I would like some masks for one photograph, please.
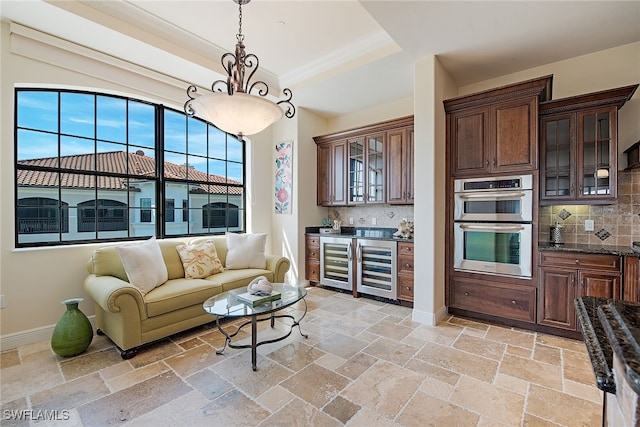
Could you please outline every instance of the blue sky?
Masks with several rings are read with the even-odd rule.
[[[149,104],[121,98],[80,93],[61,93],[58,107],[58,92],[36,91],[19,91],[18,96],[18,127],[27,129],[18,129],[18,160],[52,157],[58,156],[58,132],[63,134],[60,139],[60,155],[65,156],[94,153],[96,143],[98,152],[125,151],[128,138],[130,152],[142,150],[146,156],[153,157],[155,137],[155,107]],[[211,174],[225,176],[242,182],[242,144],[233,137],[227,138],[225,133],[197,119],[187,117],[184,113],[166,109],[164,120],[165,148],[165,160],[179,165],[187,164],[200,171]],[[225,158],[237,163],[226,163]]]

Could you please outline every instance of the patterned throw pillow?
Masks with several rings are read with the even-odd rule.
[[[181,245],[177,246],[177,250],[182,261],[185,273],[185,278],[189,279],[194,278],[202,278],[222,272],[224,269],[221,262],[218,257],[213,240],[198,243],[191,245]]]

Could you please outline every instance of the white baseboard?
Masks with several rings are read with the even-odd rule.
[[[436,326],[438,322],[442,321],[445,317],[447,313],[447,309],[446,306],[443,306],[434,313],[416,310],[415,307],[412,312],[412,320],[429,326]]]
[[[31,344],[43,341],[50,341],[55,325],[46,326],[4,335],[0,337],[0,351],[4,351]],[[95,316],[88,316],[88,317],[95,331]]]

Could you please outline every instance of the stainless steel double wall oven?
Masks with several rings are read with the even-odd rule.
[[[454,180],[454,270],[465,271],[529,278],[532,276],[533,175],[461,179]]]

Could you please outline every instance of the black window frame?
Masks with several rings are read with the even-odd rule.
[[[133,185],[127,188],[127,235],[123,237],[108,236],[96,225],[95,236],[91,238],[70,238],[65,234],[78,230],[69,230],[69,208],[64,200],[64,191],[69,191],[59,182],[53,186],[57,191],[60,202],[59,212],[61,225],[57,231],[58,235],[57,240],[21,241],[19,236],[26,234],[20,232],[20,216],[18,202],[15,208],[14,239],[16,248],[57,246],[147,239],[153,235],[157,238],[195,236],[213,234],[223,234],[227,231],[246,232],[246,142],[233,135],[226,134],[207,121],[188,116],[183,112],[155,103],[134,98],[93,91],[27,87],[14,89],[14,195],[17,202],[25,185],[20,185],[19,172],[32,171],[47,172],[60,177],[65,174],[77,174],[90,176],[95,181],[108,178],[121,180],[127,186],[137,180],[153,181],[155,188],[155,220],[142,221],[143,213],[150,210],[146,207],[132,205],[132,196],[136,190]],[[186,121],[196,120],[206,127],[208,133],[210,128],[225,135],[225,144],[239,144],[241,151],[241,158],[231,158],[225,153],[224,164],[235,163],[241,167],[241,181],[229,178],[227,170],[223,183],[216,181],[217,188],[226,187],[227,200],[230,194],[240,201],[242,213],[239,227],[227,226],[225,231],[213,231],[207,228],[196,231],[190,229],[189,217],[199,209],[189,207],[190,193],[183,198],[182,220],[186,223],[186,232],[166,234],[166,211],[165,204],[165,186],[170,183],[183,183],[187,186],[200,185],[211,189],[211,178],[194,182],[193,178],[185,179],[168,175],[165,171],[165,141],[164,114],[169,111],[184,115]],[[130,102],[145,104],[153,109],[155,138],[153,152],[156,169],[152,176],[133,173],[115,173],[98,170],[72,169],[61,167],[60,159],[65,156],[60,155],[61,139],[77,136],[62,133],[60,124],[62,120],[61,101],[63,94],[80,94],[94,97],[94,135],[83,139],[94,143],[94,154],[97,158],[101,151],[97,148],[99,142],[112,142],[98,138],[98,116],[99,112],[98,99],[103,97],[124,100],[127,104],[127,115]],[[23,92],[49,92],[57,94],[58,110],[58,129],[53,131],[19,126],[19,94]],[[53,167],[19,162],[19,131],[38,132],[58,140],[58,165]],[[143,236],[133,234],[133,225],[138,218],[144,223],[155,222],[155,233]],[[121,144],[125,153],[135,152],[136,145],[129,142],[129,118],[128,114],[123,125],[127,127],[127,141]],[[96,184],[94,198],[95,202],[107,198]],[[214,198],[210,193],[204,205]],[[80,221],[78,208],[78,227]],[[184,199],[188,203],[185,209]],[[190,156],[187,148],[186,157]],[[208,154],[204,157],[209,160]]]

